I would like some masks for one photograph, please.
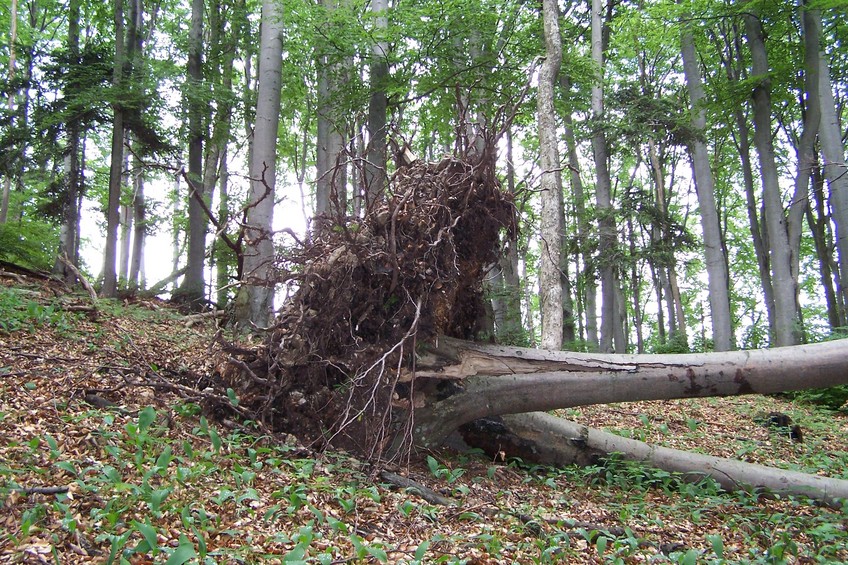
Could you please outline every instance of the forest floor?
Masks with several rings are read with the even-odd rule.
[[[773,498],[754,493],[722,493],[711,481],[689,484],[668,473],[616,460],[595,467],[555,469],[522,465],[519,461],[494,462],[474,453],[432,452],[393,470],[453,500],[451,505],[430,505],[414,491],[387,485],[371,467],[342,452],[311,453],[289,438],[265,435],[245,425],[205,413],[198,403],[214,369],[212,320],[185,318],[159,300],[99,301],[95,313],[87,296],[25,275],[0,275],[0,562],[25,563],[366,563],[638,563],[807,563],[848,561],[848,511],[818,507],[806,500]],[[653,443],[848,479],[848,414],[778,397],[752,397],[631,403],[563,411],[568,418]],[[773,411],[785,412],[803,427],[803,443],[754,422],[756,415]]]

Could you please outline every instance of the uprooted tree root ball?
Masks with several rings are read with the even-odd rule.
[[[370,457],[381,457],[389,443],[408,433],[408,418],[413,388],[409,383],[397,386],[400,372],[411,367],[414,344],[441,334],[466,339],[476,337],[484,311],[482,280],[488,267],[496,261],[500,233],[515,230],[515,211],[510,197],[501,191],[490,158],[472,163],[452,157],[436,163],[416,162],[395,172],[385,198],[371,207],[364,218],[326,218],[313,241],[281,261],[283,279],[296,282],[297,290],[282,308],[275,326],[261,347],[249,350],[226,348],[220,373],[240,397],[240,408],[254,412],[256,419],[273,430],[296,434],[304,443],[316,446],[331,444],[353,450]]]

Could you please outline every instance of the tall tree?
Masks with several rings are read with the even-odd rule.
[[[538,82],[537,108],[541,169],[541,225],[540,276],[542,323],[541,346],[546,349],[561,350],[563,339],[563,300],[561,278],[561,256],[563,236],[562,215],[562,186],[554,96],[554,89],[562,60],[562,49],[559,25],[559,11],[556,0],[543,0],[542,11],[546,55],[540,70]]]
[[[383,189],[387,179],[387,113],[388,101],[386,89],[389,77],[388,52],[388,42],[384,36],[387,32],[388,22],[387,14],[388,8],[388,0],[372,0],[371,9],[373,20],[373,41],[371,49],[370,74],[370,93],[367,126],[369,137],[367,149],[365,172],[365,192],[367,205],[371,206]]]
[[[246,224],[242,282],[236,301],[236,318],[238,323],[245,327],[251,324],[262,327],[267,325],[270,317],[274,293],[273,271],[274,249],[272,238],[276,175],[276,152],[277,136],[280,119],[280,101],[282,66],[282,39],[283,29],[282,6],[278,0],[263,0],[262,11],[255,125],[251,142],[250,191]]]
[[[597,68],[598,76],[592,85],[591,102],[593,126],[592,145],[596,174],[596,183],[595,187],[600,236],[599,245],[599,265],[601,284],[601,328],[599,344],[601,352],[611,352],[624,353],[626,345],[624,338],[623,325],[618,306],[618,282],[616,258],[617,237],[612,199],[611,182],[608,163],[609,157],[606,135],[603,128],[604,114],[604,39],[605,31],[604,0],[591,0],[591,43],[592,59]]]
[[[11,0],[10,12],[9,49],[8,72],[8,79],[11,83],[15,79],[16,63],[16,49],[18,17],[18,0]],[[7,222],[12,182],[12,178],[11,174],[7,173],[4,179],[2,193],[0,196],[0,224]],[[8,93],[8,108],[10,116],[14,114],[15,110],[15,96],[13,90]]]
[[[838,257],[840,287],[839,291],[842,296],[841,304],[848,304],[848,165],[846,165],[844,140],[838,111],[833,92],[834,86],[831,82],[831,75],[826,53],[822,52],[819,58],[820,71],[819,76],[819,93],[821,105],[821,120],[819,136],[823,161],[824,174],[829,187],[831,212],[836,229],[836,245]]]
[[[782,202],[772,130],[771,78],[761,18],[753,5],[747,3],[743,17],[752,61],[751,69],[755,84],[752,94],[755,133],[754,142],[758,152],[760,167],[771,270],[774,294],[775,322],[774,345],[785,346],[799,343],[800,322],[798,318],[797,286],[792,274],[791,264],[792,260],[787,221]]]
[[[593,256],[593,250],[590,225],[586,203],[586,197],[580,170],[580,163],[574,129],[574,120],[570,110],[564,115],[564,135],[568,156],[570,182],[576,218],[578,248],[582,259],[582,271],[578,272],[578,282],[577,287],[578,305],[583,300],[582,308],[585,319],[585,336],[580,336],[587,342],[589,350],[597,350],[599,346],[597,320],[597,287],[595,277],[595,260]],[[563,81],[563,89],[569,90],[571,81],[566,76]]]
[[[107,219],[106,239],[104,248],[103,295],[107,297],[113,297],[117,295],[118,286],[116,265],[118,238],[118,230],[120,222],[120,201],[123,179],[124,158],[125,120],[128,109],[125,89],[129,88],[126,79],[134,54],[136,17],[129,17],[125,36],[124,9],[124,0],[115,0],[114,18],[115,26],[115,51],[113,75],[113,85],[116,95],[112,102],[113,116],[108,198],[106,215]],[[140,8],[140,0],[127,0],[130,4],[130,15],[136,15]]]
[[[345,66],[349,64],[335,48],[336,40],[322,42],[317,51],[318,82],[317,87],[316,186],[315,217],[334,212],[344,212],[344,210],[333,210],[331,204],[334,199],[343,209],[346,202],[346,167],[339,160],[345,149],[346,143],[342,118],[339,111],[340,87],[347,75]],[[332,14],[341,9],[338,0],[321,0],[321,4],[328,13],[325,19],[333,23],[337,18]]]
[[[203,144],[205,136],[205,116],[209,108],[201,91],[203,80],[203,68],[204,0],[191,0],[191,23],[189,33],[189,46],[187,64],[187,78],[185,95],[188,111],[188,170],[187,174],[188,194],[188,217],[189,223],[187,265],[186,273],[180,286],[174,294],[174,299],[195,308],[201,307],[205,294],[205,279],[204,275],[206,243],[208,220],[204,206],[207,196],[203,173]]]
[[[64,160],[64,189],[62,193],[62,214],[59,243],[58,256],[53,269],[54,273],[67,282],[73,282],[75,275],[65,261],[69,261],[74,265],[78,265],[77,249],[79,214],[77,207],[81,185],[80,142],[81,134],[79,117],[74,113],[69,116],[66,125],[66,140]],[[70,0],[68,7],[68,36],[67,43],[69,74],[73,76],[67,83],[68,91],[64,94],[69,97],[80,88],[78,71],[80,60],[80,0]]]
[[[716,351],[728,351],[734,346],[733,341],[729,289],[730,281],[727,270],[727,260],[724,251],[718,213],[715,201],[715,184],[710,163],[709,151],[703,137],[706,129],[706,119],[705,96],[691,27],[684,27],[681,34],[681,50],[686,84],[688,89],[692,124],[696,134],[690,142],[690,150],[693,174],[700,209],[705,259],[708,279],[708,290],[714,347]]]

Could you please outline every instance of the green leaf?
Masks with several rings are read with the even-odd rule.
[[[133,520],[132,524],[135,529],[142,534],[144,541],[137,546],[137,551],[144,553],[151,551],[155,554],[159,552],[158,547],[158,540],[155,529],[148,523],[143,523]],[[141,546],[146,543],[146,548]]]
[[[158,458],[157,457],[156,466],[160,469],[167,469],[169,463],[173,460],[171,446],[166,446],[165,448]]]
[[[699,552],[693,549],[691,549],[685,553],[680,561],[681,565],[696,565],[698,560]]]
[[[231,403],[234,407],[237,407],[239,403],[238,397],[236,396],[235,391],[231,388],[227,388],[227,395]]]
[[[596,544],[596,548],[599,555],[603,555],[605,552],[609,541],[610,540],[606,537],[602,535],[597,538]]]
[[[723,559],[724,546],[722,537],[719,535],[707,535],[706,538],[710,543],[715,554],[719,559]]]
[[[381,562],[384,563],[388,561],[387,552],[380,547],[364,546],[367,553]]]
[[[290,551],[283,557],[283,563],[306,563],[305,558],[306,552],[306,548],[302,544],[298,544]]]
[[[222,445],[222,441],[219,435],[214,428],[209,428],[208,430],[210,438],[213,448],[216,453],[219,452]]]
[[[425,540],[418,546],[414,554],[414,559],[422,563],[430,544],[430,540]]]
[[[167,561],[165,565],[181,565],[193,558],[197,557],[195,549],[193,545],[189,543],[183,543],[173,552]]]
[[[148,430],[150,426],[154,421],[156,417],[156,410],[151,406],[147,406],[139,412],[138,419],[138,427],[140,432],[144,432]]]

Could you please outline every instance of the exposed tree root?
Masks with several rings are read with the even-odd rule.
[[[273,429],[295,434],[310,445],[321,446],[330,442],[379,459],[398,434],[411,440],[407,418],[412,387],[407,383],[396,387],[403,370],[414,370],[414,344],[441,334],[467,339],[476,337],[484,309],[482,283],[486,268],[496,260],[500,233],[514,229],[514,205],[499,189],[491,156],[487,153],[472,162],[448,157],[437,163],[416,162],[396,171],[386,197],[368,210],[364,218],[323,217],[311,242],[280,259],[280,280],[296,288],[262,347],[221,355],[220,374],[238,393],[241,408],[252,410],[256,419]]]

